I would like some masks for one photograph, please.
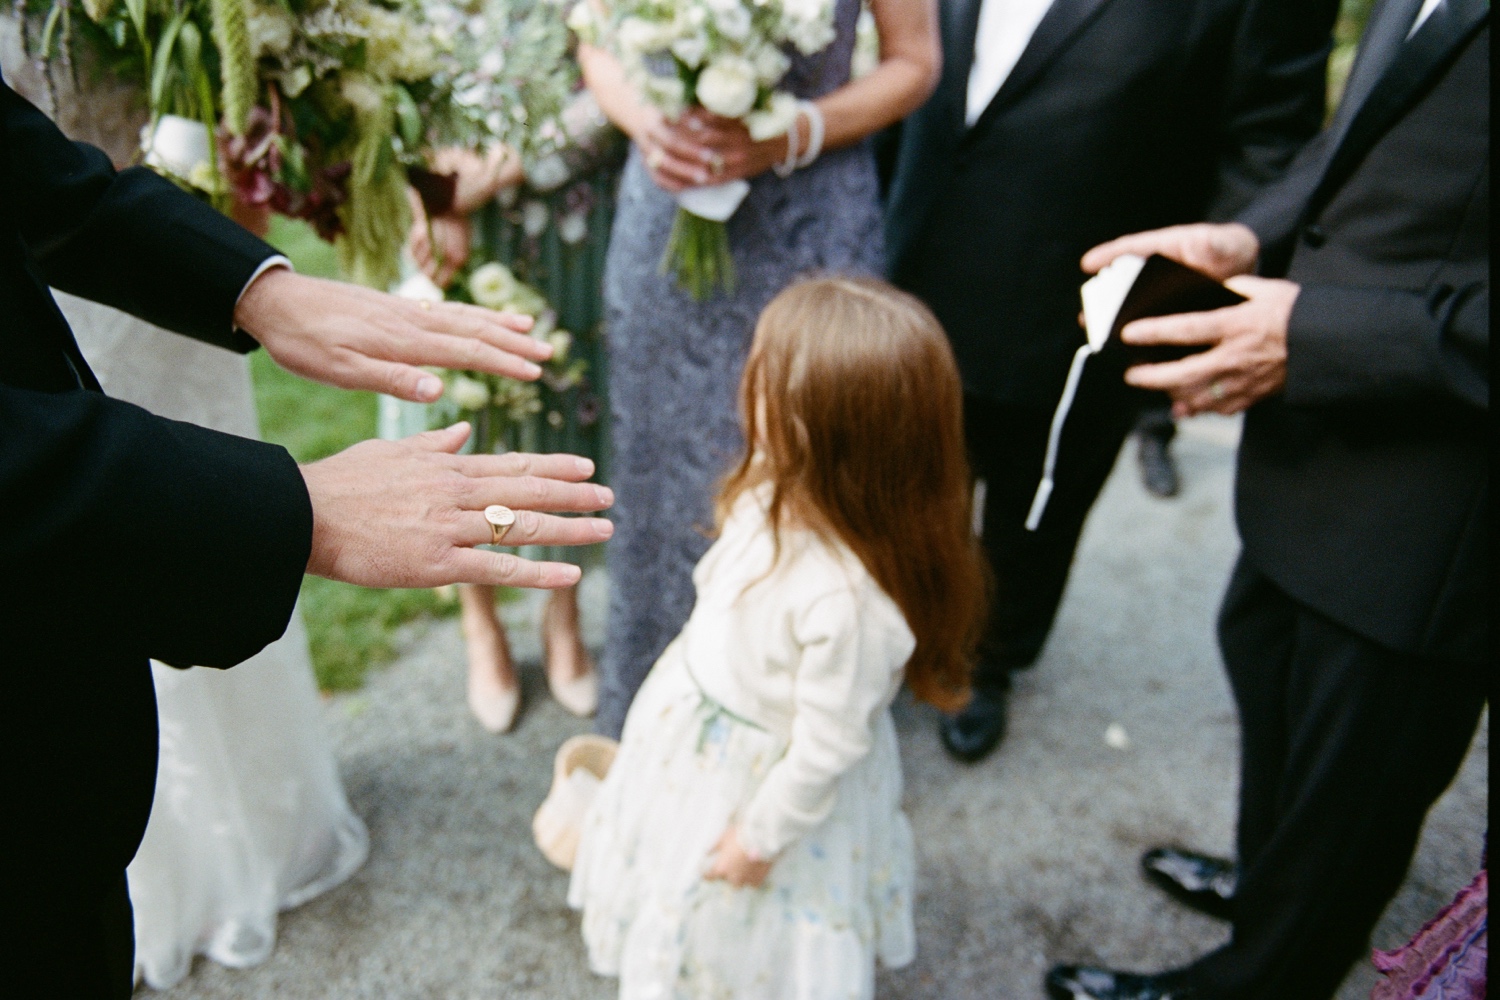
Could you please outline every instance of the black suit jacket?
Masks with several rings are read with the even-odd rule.
[[[1489,8],[1485,0],[1447,0],[1403,47],[1353,118],[1341,143],[1311,143],[1283,179],[1243,214],[1262,239],[1264,271],[1302,284],[1289,327],[1285,393],[1258,405],[1247,414],[1238,475],[1237,516],[1247,558],[1296,599],[1389,648],[1447,660],[1482,663],[1489,661],[1489,210],[1490,136]]]
[[[311,509],[299,471],[284,449],[166,420],[102,395],[48,289],[49,285],[132,312],[157,324],[241,351],[255,343],[231,327],[236,297],[272,248],[143,168],[116,173],[100,150],[68,141],[41,113],[0,82],[0,573],[0,729],[4,754],[0,899],[8,916],[28,920],[86,905],[116,882],[137,847],[152,800],[157,740],[154,695],[147,658],[226,667],[251,655],[284,632],[311,546]]]
[[[1337,0],[1055,0],[1005,83],[972,129],[965,127],[964,113],[980,0],[943,0],[944,72],[933,99],[904,124],[887,206],[887,238],[891,277],[929,302],[950,335],[968,390],[996,400],[1050,409],[1056,404],[1071,356],[1083,339],[1078,327],[1080,258],[1093,245],[1125,233],[1212,216],[1226,218],[1244,206],[1258,187],[1276,178],[1323,120],[1326,57]]]

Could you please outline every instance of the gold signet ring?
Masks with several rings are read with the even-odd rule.
[[[511,509],[502,505],[490,505],[484,509],[484,515],[491,528],[492,538],[492,544],[499,545],[503,540],[516,522],[516,513]]]

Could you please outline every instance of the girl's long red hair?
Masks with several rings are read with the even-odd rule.
[[[716,503],[720,525],[743,493],[770,483],[770,517],[780,553],[780,528],[792,524],[845,544],[902,611],[917,641],[906,678],[917,697],[945,709],[959,707],[967,698],[969,673],[987,598],[985,570],[971,528],[972,487],[963,438],[961,381],[946,337],[932,313],[915,298],[873,279],[828,277],[799,281],[777,296],[761,315],[741,385],[740,404],[748,444],[743,459],[724,481]]]

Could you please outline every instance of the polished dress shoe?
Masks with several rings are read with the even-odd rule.
[[[1131,974],[1095,967],[1059,965],[1049,971],[1043,983],[1051,1000],[1192,1000],[1196,996],[1181,980],[1181,974],[1174,972],[1152,975]]]
[[[970,703],[957,713],[944,719],[941,725],[942,742],[951,755],[965,762],[977,762],[990,753],[1002,740],[1006,730],[1007,692],[1003,690],[983,690],[975,688]]]
[[[1140,862],[1147,879],[1183,904],[1211,916],[1226,920],[1231,919],[1231,907],[1238,880],[1238,867],[1229,860],[1171,847],[1158,847],[1145,853]]]
[[[1169,449],[1169,442],[1154,434],[1144,433],[1137,436],[1137,455],[1144,487],[1153,495],[1160,498],[1174,498],[1180,491],[1180,480],[1175,461]]]

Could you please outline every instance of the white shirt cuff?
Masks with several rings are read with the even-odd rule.
[[[285,256],[280,254],[275,254],[266,258],[256,269],[245,283],[236,299],[235,307],[236,311],[239,303],[252,285],[267,271],[278,268],[284,268],[295,271],[291,261]]]

